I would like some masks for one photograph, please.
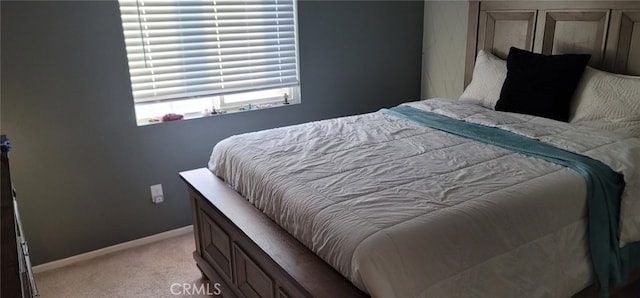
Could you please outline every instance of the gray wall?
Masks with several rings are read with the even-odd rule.
[[[11,138],[14,148],[10,154],[13,180],[18,193],[20,209],[34,264],[52,261],[191,224],[190,207],[185,187],[177,176],[180,171],[206,166],[211,149],[216,142],[233,134],[346,115],[368,112],[418,98],[420,93],[423,3],[418,1],[370,2],[321,2],[303,1],[299,3],[300,61],[302,88],[302,104],[282,108],[241,113],[139,127],[135,125],[132,98],[117,2],[1,2],[1,128]],[[164,184],[165,202],[159,205],[151,204],[149,186],[157,183]]]
[[[424,41],[423,45],[424,53],[422,76],[422,98],[431,98],[440,97],[456,99],[462,94],[463,89],[467,31],[468,1],[426,1],[424,9]]]

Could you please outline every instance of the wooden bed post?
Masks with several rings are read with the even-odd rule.
[[[480,2],[473,0],[469,2],[469,16],[468,20],[467,43],[465,65],[464,88],[471,82],[473,70],[475,64],[475,60],[477,48],[477,44],[478,26],[480,10]]]

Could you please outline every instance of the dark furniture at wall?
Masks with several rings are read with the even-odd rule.
[[[9,147],[4,141],[4,135],[1,153],[1,171],[0,175],[1,181],[1,256],[0,264],[1,268],[1,286],[0,297],[39,297],[36,289],[30,262],[27,244],[23,234],[11,179],[8,155]]]

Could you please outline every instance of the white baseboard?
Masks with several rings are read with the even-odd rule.
[[[142,238],[103,248],[67,258],[38,265],[33,267],[33,273],[39,273],[59,268],[77,263],[83,261],[91,259],[111,253],[144,245],[166,239],[193,232],[193,225],[188,226],[168,231]]]

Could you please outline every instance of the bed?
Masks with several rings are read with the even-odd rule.
[[[591,216],[602,208],[593,208],[584,178],[573,169],[469,138],[491,127],[508,133],[507,138],[532,138],[603,163],[627,183],[611,223],[621,225],[620,243],[612,246],[627,254],[638,246],[637,200],[633,200],[640,188],[640,139],[636,136],[634,114],[606,122],[597,101],[612,99],[598,94],[605,88],[592,88],[592,81],[637,86],[638,78],[617,76],[611,73],[640,75],[640,3],[629,1],[573,1],[551,2],[515,1],[470,1],[465,92],[459,101],[435,99],[410,103],[388,110],[236,136],[220,142],[214,149],[209,167],[180,173],[187,184],[192,202],[196,250],[193,255],[204,276],[222,286],[222,296],[271,297],[509,297],[569,297],[594,284],[602,274],[594,274],[592,258]],[[530,115],[494,111],[496,92],[496,73],[514,51],[511,47],[547,54],[590,54],[589,64],[575,90],[585,101],[570,107],[570,124]],[[425,117],[441,124],[443,117],[467,124],[456,132],[425,126]],[[636,267],[624,268],[626,280]]]

